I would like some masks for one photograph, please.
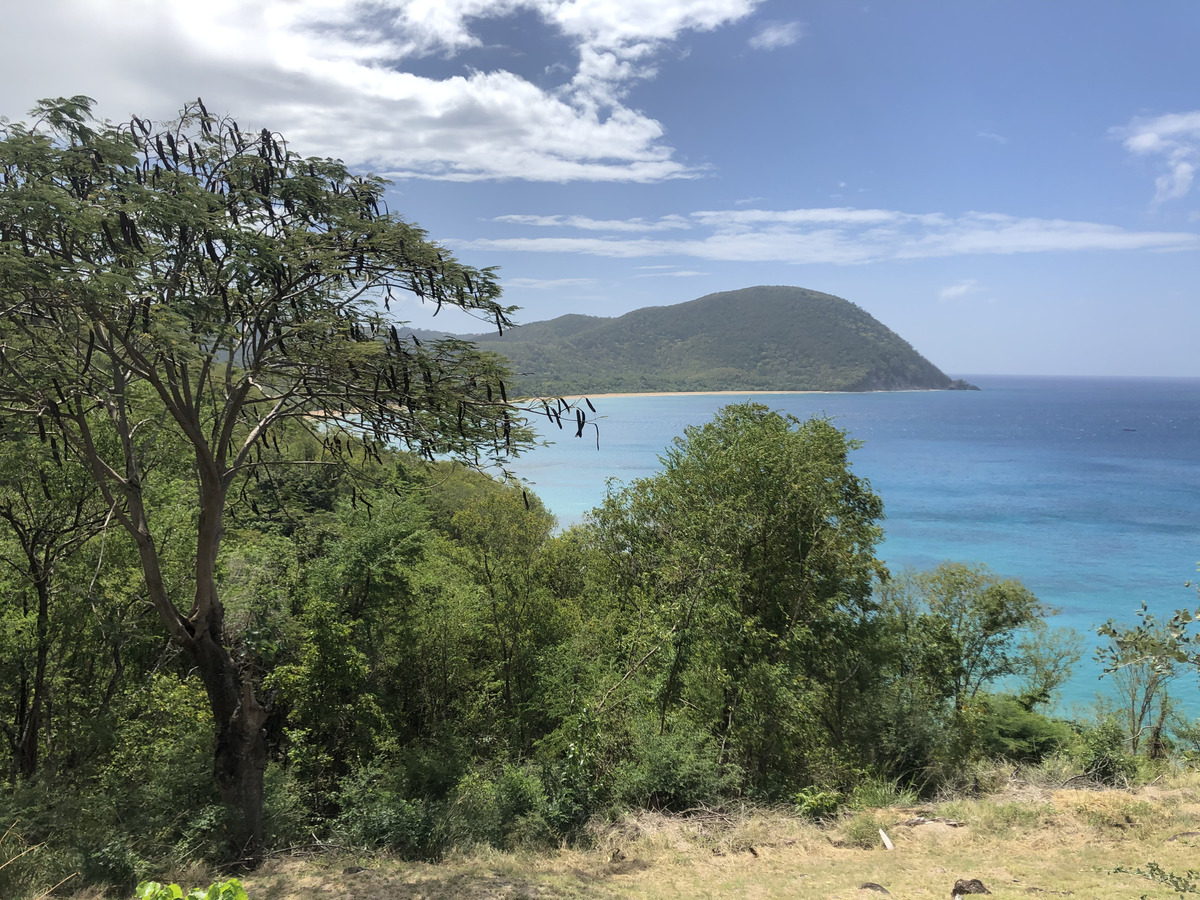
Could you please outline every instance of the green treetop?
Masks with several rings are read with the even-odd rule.
[[[397,291],[472,312],[501,328],[510,322],[493,271],[468,268],[384,207],[382,179],[352,174],[338,161],[299,157],[270,129],[245,132],[234,121],[213,116],[197,100],[178,119],[158,126],[136,117],[124,124],[95,121],[88,97],[41,102],[31,124],[0,124],[0,409],[7,425],[50,442],[78,460],[96,484],[108,509],[135,542],[150,598],[170,636],[190,654],[205,685],[217,730],[215,777],[226,804],[235,814],[236,851],[255,857],[261,844],[265,709],[231,655],[215,573],[229,491],[255,469],[277,426],[290,421],[311,431],[344,463],[347,431],[367,435],[367,453],[383,444],[401,444],[426,456],[451,455],[479,464],[499,461],[527,445],[531,436],[506,400],[502,368],[494,357],[458,340],[423,343],[401,339],[388,307]],[[187,596],[173,592],[162,575],[161,536],[148,486],[156,477],[156,459],[167,445],[193,463],[195,475],[195,579]]]

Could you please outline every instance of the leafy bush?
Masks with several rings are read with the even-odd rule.
[[[1094,726],[1083,731],[1075,750],[1082,773],[1096,782],[1113,786],[1127,786],[1137,775],[1137,760],[1125,750],[1125,734],[1120,722],[1113,717],[1106,717]]]
[[[311,815],[306,803],[305,790],[299,783],[294,772],[275,763],[270,763],[265,773],[264,784],[265,801],[264,806],[264,824],[268,842],[276,847],[292,845],[305,839],[312,827]]]
[[[815,788],[808,788],[796,793],[794,800],[796,812],[802,817],[817,820],[827,820],[833,818],[837,813],[845,799],[842,793],[835,791],[822,790]]]
[[[508,764],[491,773],[478,770],[468,773],[459,783],[439,825],[439,841],[446,847],[466,848],[479,844],[508,849],[523,846],[545,846],[555,835],[546,818],[548,804],[546,792],[539,776],[529,768]]]
[[[138,870],[143,864],[123,836],[119,836],[84,851],[80,874],[84,883],[109,885],[126,891],[136,883]]]
[[[172,674],[159,674],[120,697],[118,705],[122,723],[119,740],[100,775],[100,786],[120,822],[132,823],[131,832],[138,836],[136,849],[147,858],[180,850],[186,855],[211,859],[224,853],[224,812],[219,806],[211,776],[214,730],[205,692],[198,679],[183,680]]]
[[[540,778],[531,769],[510,765],[504,767],[497,781],[497,799],[503,834],[502,846],[508,848],[545,846],[552,841],[553,831],[549,825],[545,814],[548,806],[546,792]]]
[[[976,725],[979,752],[987,757],[1010,760],[1021,763],[1035,763],[1070,744],[1073,735],[1069,726],[1034,711],[1017,699],[1003,696],[992,696],[985,699],[983,712]]]
[[[578,834],[593,814],[598,792],[594,767],[595,760],[588,744],[588,728],[577,720],[573,720],[543,744],[543,750],[548,752],[549,759],[543,769],[548,797],[544,820],[557,835],[566,836]],[[556,750],[555,739],[567,738]]]
[[[194,888],[185,894],[178,884],[165,885],[150,881],[139,884],[136,889],[135,900],[250,900],[239,880],[231,879],[224,882],[215,882],[207,888]]]
[[[734,789],[735,780],[730,769],[722,769],[713,737],[698,730],[682,726],[659,733],[657,723],[643,722],[637,729],[636,737],[627,757],[614,767],[612,780],[613,802],[620,807],[677,811],[715,800]]]
[[[380,765],[370,765],[359,768],[342,780],[339,800],[341,811],[333,823],[333,832],[355,846],[388,848],[407,858],[418,858],[428,854],[431,826],[423,801],[406,799],[403,795],[403,776],[393,768]]]
[[[67,879],[72,886],[99,885],[127,892],[136,884],[136,871],[143,864],[132,839],[115,816],[111,800],[102,793],[79,783],[38,780],[19,785],[0,797],[0,821],[12,824],[0,839],[0,897],[37,896],[31,887],[39,884],[43,889]]]

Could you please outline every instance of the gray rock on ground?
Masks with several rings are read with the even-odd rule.
[[[975,879],[958,879],[955,883],[952,890],[952,896],[953,900],[959,900],[966,895],[979,894],[992,894],[983,884],[978,878]]]

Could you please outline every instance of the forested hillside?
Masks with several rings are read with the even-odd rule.
[[[888,328],[853,303],[831,295],[795,287],[761,286],[713,294],[679,305],[639,309],[614,319],[574,315],[520,326],[503,334],[470,335],[469,339],[510,359],[515,373],[512,391],[525,396],[644,391],[794,390],[858,391],[955,388],[967,386],[953,381]]]
[[[1081,741],[1074,729],[1036,712],[1069,668],[1070,654],[1046,626],[1044,607],[1024,587],[975,565],[949,565],[929,574],[891,578],[876,556],[883,502],[852,469],[853,440],[825,420],[795,421],[753,404],[727,408],[669,448],[662,473],[613,490],[585,524],[560,534],[536,497],[462,466],[369,449],[343,433],[341,454],[295,426],[281,429],[248,483],[231,498],[216,580],[230,655],[261,701],[267,758],[263,842],[269,848],[320,841],[430,858],[461,846],[534,847],[583,838],[588,821],[624,809],[678,810],[732,800],[796,803],[813,813],[835,809],[863,779],[893,778],[927,792],[957,784],[968,761],[996,756],[1033,760]],[[6,737],[0,810],[24,843],[43,846],[0,871],[0,896],[80,872],[85,882],[128,886],[175,859],[237,859],[242,845],[230,846],[229,811],[213,778],[215,726],[202,677],[187,653],[168,639],[148,598],[135,541],[104,524],[106,507],[81,470],[34,438],[6,444],[0,485],[1,714]],[[173,591],[194,584],[196,487],[191,465],[171,441],[155,459],[153,500],[166,586]],[[29,533],[40,523],[53,538],[53,569],[27,554]]]

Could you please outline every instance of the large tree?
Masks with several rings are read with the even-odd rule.
[[[611,708],[642,673],[650,677],[657,730],[663,736],[676,724],[703,729],[715,744],[721,766],[743,772],[749,789],[779,796],[809,781],[832,777],[823,767],[847,742],[864,680],[871,675],[869,639],[872,584],[884,568],[874,552],[881,535],[882,502],[866,480],[852,473],[849,456],[857,444],[824,418],[801,421],[753,402],[725,407],[706,425],[687,427],[662,458],[662,471],[611,493],[589,522],[589,536],[615,572],[614,591],[631,627],[622,637],[627,669],[597,708]]]
[[[531,435],[506,397],[500,361],[458,340],[422,343],[403,337],[389,311],[397,293],[470,311],[502,328],[510,322],[493,270],[468,268],[385,208],[383,180],[351,173],[339,161],[299,157],[271,130],[245,132],[231,119],[214,117],[197,100],[176,120],[157,126],[136,117],[124,125],[94,120],[88,97],[42,101],[29,123],[0,124],[0,404],[9,428],[23,429],[77,457],[99,489],[105,506],[135,542],[149,595],[169,635],[189,654],[205,686],[217,731],[214,778],[233,819],[237,850],[252,859],[261,850],[266,717],[251,675],[238,670],[215,577],[227,503],[240,480],[252,475],[275,429],[289,421],[308,429],[324,443],[334,464],[352,464],[353,447],[375,456],[384,445],[401,445],[426,456],[453,456],[479,465],[499,461],[527,446]],[[163,454],[184,454],[194,467],[194,583],[182,594],[165,580],[152,486]]]
[[[906,571],[884,586],[885,609],[901,628],[921,630],[924,647],[936,647],[941,667],[937,679],[956,712],[962,712],[988,687],[1011,675],[1021,679],[1021,687],[1031,703],[1045,702],[1066,677],[1078,656],[1071,648],[1070,635],[1062,634],[1052,655],[1040,652],[1032,637],[1046,629],[1045,618],[1055,613],[1017,579],[1000,577],[983,564],[946,562],[929,571]]]

